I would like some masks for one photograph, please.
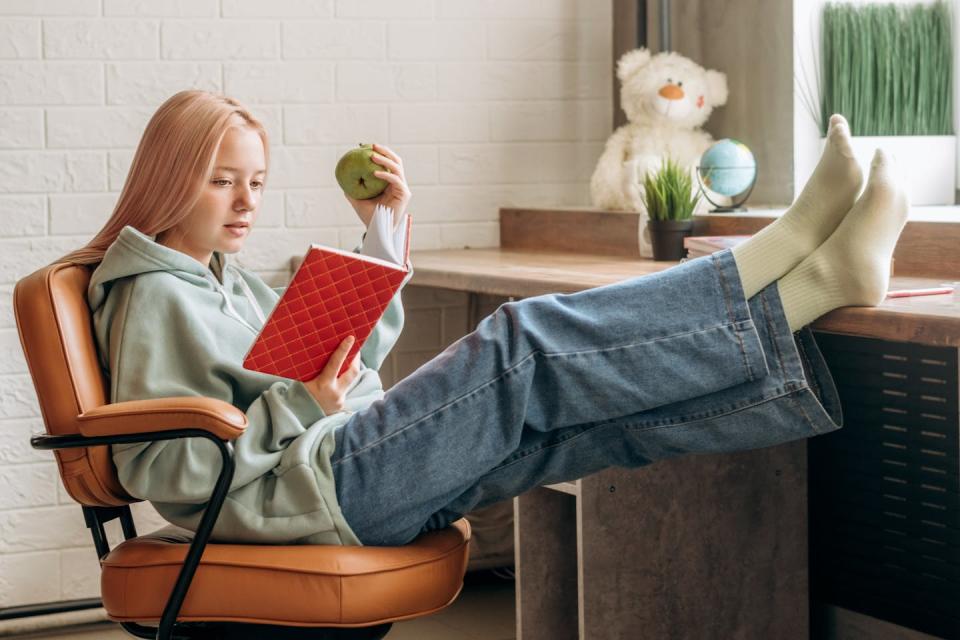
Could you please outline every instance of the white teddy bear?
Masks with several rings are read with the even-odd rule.
[[[591,194],[594,206],[598,208],[644,212],[642,197],[642,183],[646,173],[660,168],[663,158],[668,156],[694,171],[701,156],[714,140],[710,135],[698,128],[707,121],[714,107],[725,104],[728,93],[725,73],[703,68],[676,52],[664,52],[652,56],[647,49],[637,49],[624,54],[617,63],[617,75],[621,83],[621,105],[629,122],[616,130],[608,140],[591,179]],[[641,254],[649,254],[641,237]]]

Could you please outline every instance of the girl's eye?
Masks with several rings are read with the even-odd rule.
[[[227,179],[214,179],[211,183],[221,186],[229,186],[231,183],[231,181]],[[254,181],[250,183],[255,189],[259,189],[263,188],[263,183],[259,181]]]

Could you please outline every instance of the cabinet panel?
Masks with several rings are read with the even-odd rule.
[[[960,614],[957,610],[957,595],[960,591],[960,479],[958,437],[958,355],[956,349],[821,332],[814,333],[836,383],[844,415],[844,429],[809,440],[811,595],[816,599],[931,634],[951,638],[960,637]]]

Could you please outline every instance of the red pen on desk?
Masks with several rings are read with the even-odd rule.
[[[935,288],[917,289],[903,290],[889,291],[886,297],[890,298],[918,296],[929,295],[946,294],[954,292],[954,287],[937,287]]]

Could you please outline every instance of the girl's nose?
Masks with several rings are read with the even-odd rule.
[[[237,199],[236,204],[237,206],[248,210],[252,210],[256,204],[254,191],[248,187],[241,191]]]

